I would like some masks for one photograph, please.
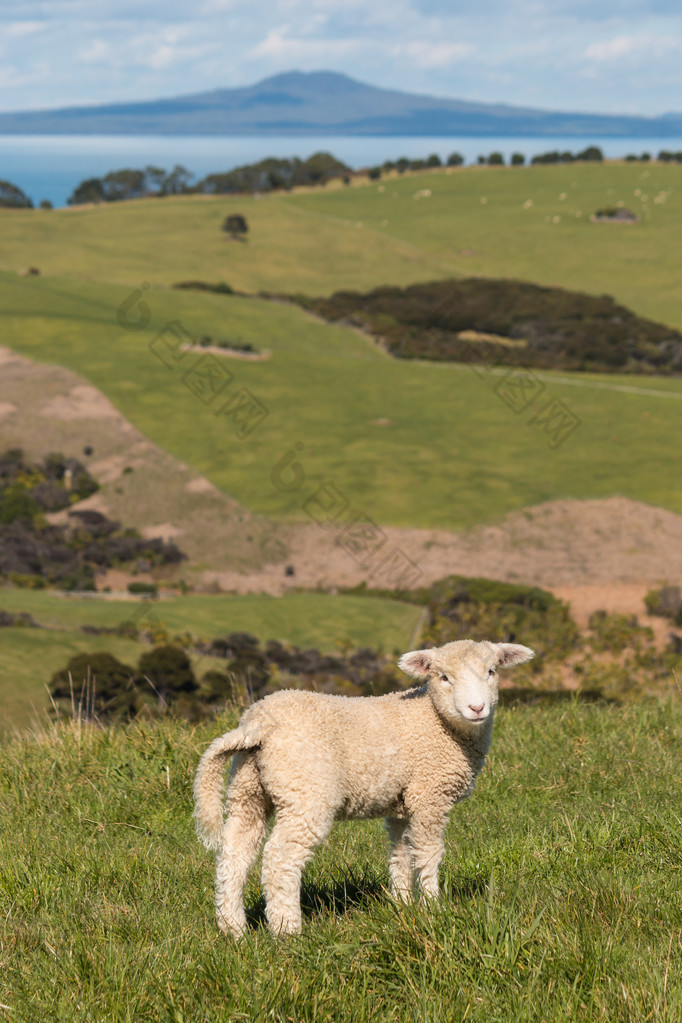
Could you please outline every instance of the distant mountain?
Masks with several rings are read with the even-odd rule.
[[[481,136],[550,136],[568,135],[630,137],[682,137],[682,113],[653,118],[627,115],[604,115],[552,112],[500,104],[490,104],[410,94],[371,86],[339,73],[294,71],[265,79],[255,85],[159,100],[0,114],[0,134],[23,134],[266,135],[288,135]]]

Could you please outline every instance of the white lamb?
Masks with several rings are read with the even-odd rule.
[[[393,893],[406,901],[412,897],[414,870],[424,896],[438,896],[438,868],[444,853],[443,834],[451,806],[469,796],[489,750],[498,691],[496,670],[531,660],[535,653],[525,646],[466,640],[404,654],[398,664],[407,675],[426,683],[419,687],[379,697],[353,698],[290,690],[271,695],[249,707],[236,729],[215,740],[202,756],[195,782],[197,830],[207,847],[217,851],[216,905],[219,928],[239,938],[247,928],[242,894],[247,876],[259,853],[269,815],[274,811],[277,819],[264,851],[262,869],[268,925],[275,935],[301,932],[300,883],[303,868],[336,820],[386,817],[391,844],[390,870]],[[227,799],[228,817],[224,821],[224,766],[235,755]]]

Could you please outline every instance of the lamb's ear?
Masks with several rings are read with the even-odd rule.
[[[413,678],[419,680],[425,678],[428,674],[430,670],[432,662],[432,655],[433,649],[424,649],[409,652],[402,655],[398,662],[398,666],[404,673]]]
[[[509,667],[527,662],[535,656],[535,652],[531,649],[522,645],[506,643],[496,643],[498,658],[498,665],[503,668]]]

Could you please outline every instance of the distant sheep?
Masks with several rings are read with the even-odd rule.
[[[444,853],[443,834],[451,806],[470,795],[489,749],[498,694],[497,669],[529,661],[535,653],[525,646],[465,640],[403,654],[398,665],[408,675],[426,684],[416,688],[379,697],[353,698],[290,690],[270,695],[247,710],[236,729],[215,740],[202,757],[194,783],[197,829],[207,847],[217,851],[216,906],[219,927],[238,938],[247,928],[242,892],[263,840],[269,815],[274,811],[277,819],[264,851],[262,870],[268,924],[274,934],[293,934],[301,931],[300,884],[303,867],[336,820],[386,817],[391,844],[390,870],[393,893],[406,901],[412,898],[414,871],[424,896],[438,896],[438,869]],[[224,766],[231,756],[234,760],[224,821]]]

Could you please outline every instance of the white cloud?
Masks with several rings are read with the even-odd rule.
[[[585,52],[585,57],[589,60],[600,62],[612,61],[633,55],[652,57],[664,55],[681,48],[680,40],[674,37],[669,36],[641,35],[620,35],[609,40],[592,43]]]
[[[458,43],[419,41],[394,45],[392,52],[395,56],[406,56],[415,65],[422,68],[444,67],[465,59],[476,52],[476,46],[466,43]]]
[[[16,21],[3,26],[2,31],[5,35],[16,38],[31,35],[43,31],[46,27],[46,23],[38,21]]]
[[[77,59],[85,63],[93,63],[97,64],[106,62],[108,63],[110,59],[110,48],[107,43],[99,39],[93,39],[77,53]]]
[[[125,40],[123,45],[115,45],[98,38],[92,39],[89,44],[78,52],[77,57],[82,63],[115,68],[138,67],[148,68],[157,71],[165,70],[178,64],[200,58],[215,49],[216,42],[189,44],[181,42],[188,34],[187,26],[168,26],[158,31],[140,33]]]
[[[251,49],[248,56],[252,58],[285,58],[290,61],[306,60],[312,58],[319,63],[325,59],[345,56],[354,51],[364,48],[368,45],[367,41],[350,38],[337,39],[319,38],[306,38],[289,35],[289,26],[280,26],[270,31],[264,39]]]

